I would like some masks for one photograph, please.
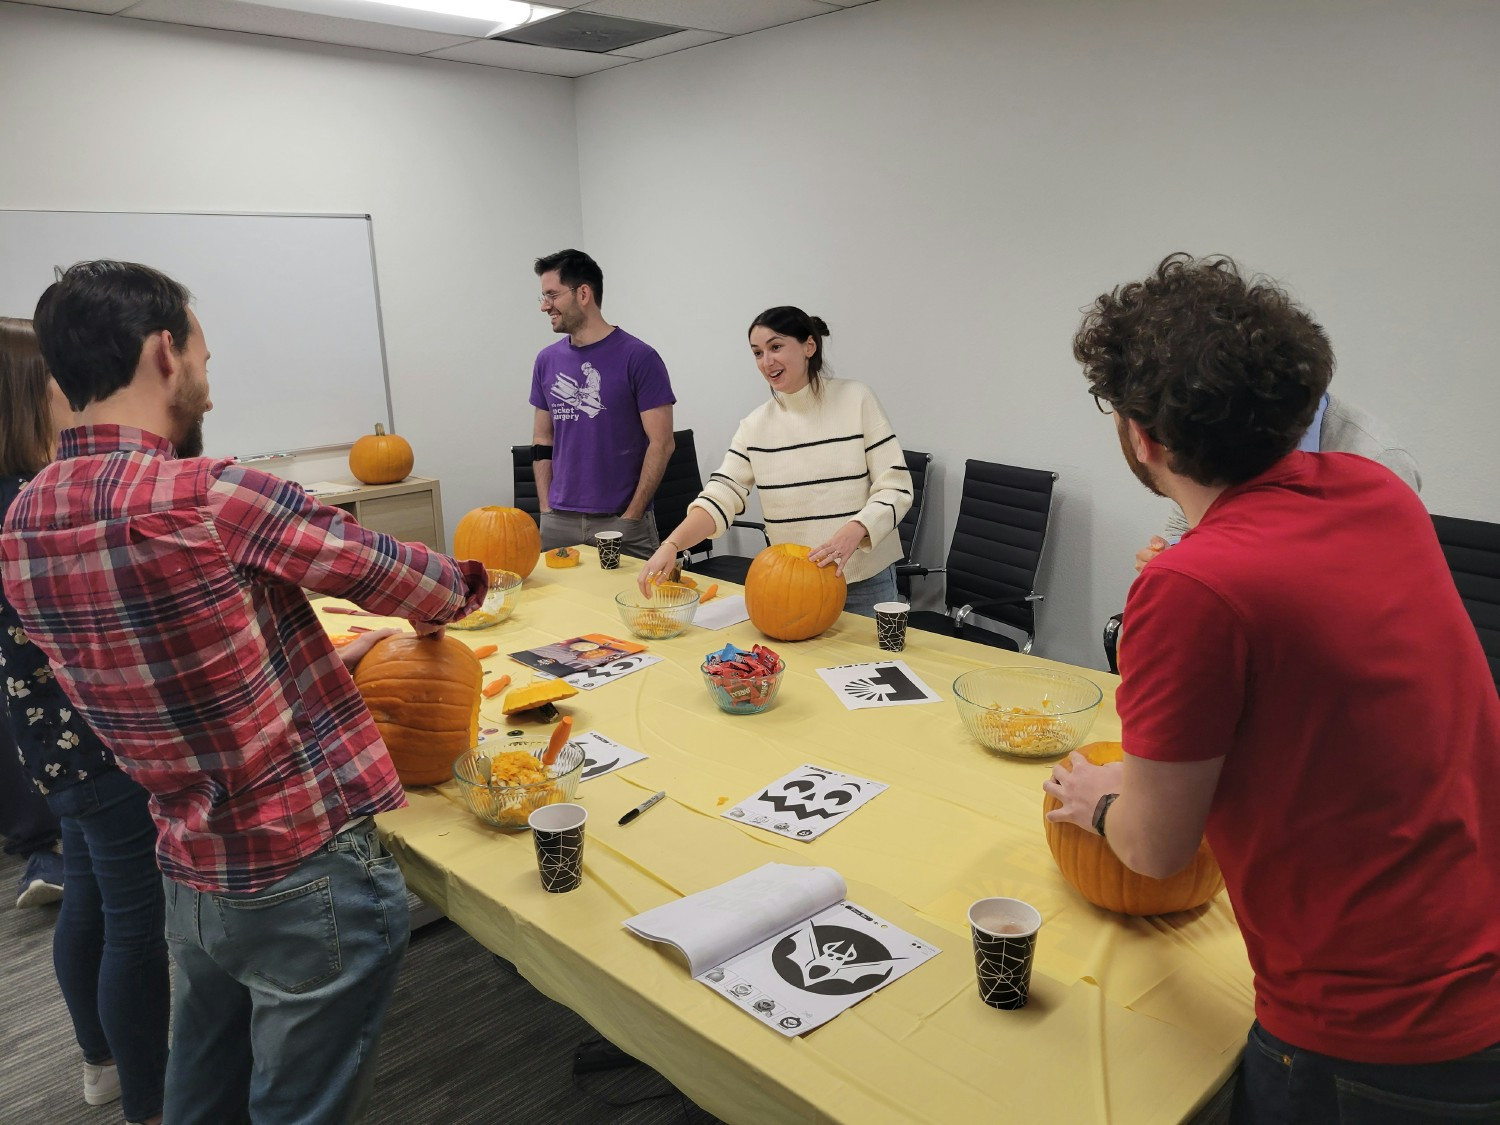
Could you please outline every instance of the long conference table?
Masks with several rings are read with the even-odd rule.
[[[1225,895],[1186,915],[1132,919],[1094,908],[1063,880],[1044,841],[1040,790],[1051,763],[1017,761],[983,748],[967,734],[952,702],[956,675],[1002,663],[1062,668],[1098,682],[1105,699],[1088,740],[1118,739],[1114,676],[913,630],[901,658],[943,702],[849,711],[815,672],[816,668],[894,658],[877,648],[873,620],[847,614],[818,639],[769,643],[749,622],[648,644],[662,662],[559,703],[579,733],[592,729],[648,756],[644,761],[580,784],[576,799],[590,810],[582,887],[552,895],[541,889],[529,833],[490,828],[466,811],[453,784],[408,791],[409,807],[377,818],[412,890],[518,969],[539,991],[574,1010],[619,1047],[657,1069],[696,1103],[727,1122],[959,1122],[1156,1123],[1187,1120],[1230,1078],[1252,1019],[1252,982],[1245,951]],[[625,931],[623,919],[745,873],[767,862],[829,866],[847,880],[849,899],[941,948],[941,954],[804,1037],[785,1039],[692,978],[679,955]],[[534,570],[512,618],[485,631],[449,632],[473,646],[499,645],[484,667],[526,684],[529,672],[504,654],[591,632],[628,638],[612,596],[633,587],[639,562],[626,557],[618,570],[604,571],[587,547],[577,568]],[[721,811],[804,763],[885,781],[890,788],[813,842],[798,842],[722,817]],[[978,997],[966,913],[973,899],[999,895],[1023,898],[1043,914],[1029,1005],[1020,1011],[991,1010]],[[717,710],[702,682],[698,666],[724,644],[770,643],[788,662],[779,698],[765,714],[735,717]],[[387,624],[379,619],[324,614],[330,632]],[[617,818],[659,789],[668,797],[624,828]],[[484,700],[482,728],[513,729],[495,700]]]

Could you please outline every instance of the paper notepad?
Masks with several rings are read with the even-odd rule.
[[[937,948],[846,901],[844,879],[832,868],[795,866],[769,863],[733,880],[628,919],[624,926],[643,938],[672,945],[686,957],[693,977],[785,1036],[797,1036],[823,1024],[939,953]]]

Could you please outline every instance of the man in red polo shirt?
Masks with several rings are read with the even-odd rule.
[[[1129,639],[1117,701],[1123,725],[1124,763],[1094,768],[1076,754],[1043,785],[1063,803],[1050,817],[1100,832],[1130,869],[1162,878],[1184,867],[1205,831],[1222,867],[1255,974],[1256,1008],[1235,1105],[1237,1122],[1500,1121],[1500,824],[1492,804],[1500,789],[1500,699],[1422,503],[1409,486],[1380,464],[1351,454],[1296,451],[1333,373],[1333,354],[1323,331],[1274,285],[1243,280],[1233,262],[1174,255],[1150,277],[1100,296],[1073,343],[1095,398],[1112,412],[1125,458],[1144,485],[1180,504],[1191,527],[1179,544],[1150,561],[1130,590],[1124,617]]]

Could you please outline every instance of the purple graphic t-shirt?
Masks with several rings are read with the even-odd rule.
[[[640,418],[641,412],[676,403],[666,368],[657,351],[617,326],[599,342],[576,348],[566,336],[538,353],[534,366],[530,403],[536,408],[550,410],[554,432],[550,506],[563,511],[618,515],[629,505],[638,484],[648,439]]]

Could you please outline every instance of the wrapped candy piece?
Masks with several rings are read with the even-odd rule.
[[[784,666],[779,654],[759,643],[748,652],[730,643],[717,652],[708,654],[703,665],[703,671],[724,695],[728,703],[757,709],[771,700],[775,695],[778,676]]]

